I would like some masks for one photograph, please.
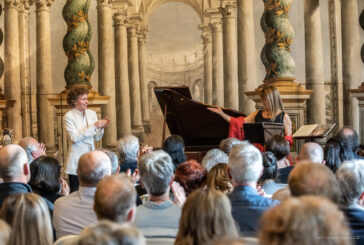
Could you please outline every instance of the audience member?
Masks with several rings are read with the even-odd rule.
[[[267,245],[277,244],[281,245],[290,245],[294,244],[299,245],[347,245],[351,244],[351,237],[343,215],[338,209],[336,205],[324,198],[308,196],[297,198],[290,198],[279,205],[267,211],[263,216],[261,221],[262,227],[259,237],[260,245]]]
[[[304,161],[321,164],[325,164],[324,159],[324,153],[322,147],[318,144],[314,142],[307,142],[301,147],[299,151],[299,155],[296,158],[296,164],[299,162],[304,162]]]
[[[211,168],[207,175],[207,179],[206,183],[207,187],[213,189],[221,191],[226,194],[230,194],[233,190],[233,185],[231,184],[227,170],[227,164],[225,163],[220,163]]]
[[[162,150],[148,153],[141,157],[138,162],[138,168],[140,172],[141,182],[144,186],[150,198],[142,205],[138,206],[135,219],[135,225],[141,230],[145,237],[175,237],[178,230],[178,224],[181,212],[181,209],[170,200],[170,187],[173,181],[173,172],[174,166],[171,158],[167,153]]]
[[[318,196],[325,197],[337,204],[339,202],[341,194],[339,185],[336,179],[334,174],[328,168],[323,165],[309,162],[305,162],[297,165],[292,171],[289,177],[288,184],[292,196],[313,195]]]
[[[46,203],[39,195],[32,193],[23,193],[21,194],[15,194],[8,197],[4,202],[0,211],[0,218],[5,220],[12,228],[12,232],[9,240],[9,244],[24,245],[50,245],[53,241],[53,234],[49,211]]]
[[[182,137],[178,135],[172,135],[167,138],[163,144],[163,150],[169,154],[172,159],[175,169],[181,163],[186,161],[186,156],[184,151],[185,149],[184,141]]]
[[[219,145],[219,149],[226,153],[228,156],[233,146],[242,142],[239,139],[235,138],[227,138],[222,140],[221,141]]]
[[[345,215],[352,232],[352,235],[360,239],[355,239],[355,244],[364,244],[364,209],[360,207],[358,203],[361,196],[364,191],[364,160],[354,160],[343,163],[336,172],[336,177],[338,181],[342,194],[340,202],[341,208]]]
[[[135,173],[134,172],[137,167],[137,162],[139,154],[139,142],[138,138],[132,135],[128,135],[119,139],[117,148],[120,159],[120,172],[126,172],[129,168],[131,171],[131,173]]]
[[[105,178],[99,182],[96,189],[94,207],[98,220],[106,219],[120,224],[135,220],[134,219],[136,207],[136,192],[133,184],[130,178],[126,174],[122,173],[123,174],[113,175]]]
[[[41,156],[45,156],[46,154],[46,148],[44,144],[42,143],[40,143],[35,139],[31,137],[25,137],[20,140],[19,144],[26,152],[28,158],[28,162],[30,165],[33,161],[35,159]]]
[[[209,150],[203,158],[201,164],[208,172],[211,168],[220,163],[228,163],[228,155],[224,152],[221,150],[217,148],[216,148]]]
[[[79,160],[77,171],[77,174],[79,179],[80,187],[78,191],[74,192],[67,196],[57,199],[55,203],[53,219],[53,223],[56,233],[57,239],[63,236],[77,234],[85,227],[98,221],[93,210],[94,202],[94,197],[96,189],[96,185],[106,176],[111,175],[111,165],[109,157],[101,151],[94,151],[83,154]]]
[[[196,160],[190,160],[180,164],[176,169],[174,175],[174,180],[179,183],[184,189],[187,195],[191,193],[195,190],[205,185],[206,181],[207,174],[207,170],[200,165]]]
[[[350,126],[343,126],[336,134],[336,135],[343,146],[346,146],[351,149],[352,153],[355,154],[351,157],[362,159],[361,157],[357,155],[357,152],[359,148],[359,137],[357,132]],[[351,158],[346,158],[342,160],[344,161],[347,160],[351,160]]]
[[[58,160],[54,158],[46,156],[41,156],[33,161],[30,166],[31,176],[29,184],[32,188],[33,192],[38,194],[52,203],[61,196],[69,194],[69,188],[67,182],[61,178],[61,168],[60,164]]]
[[[120,169],[120,167],[118,157],[116,153],[112,151],[106,150],[103,149],[102,151],[109,157],[111,164],[111,174],[114,174],[119,173]]]
[[[0,219],[0,244],[8,244],[11,233],[11,229],[10,225],[6,222],[4,220]]]
[[[178,234],[176,238],[175,245],[196,244],[207,244],[215,239],[221,238],[225,236],[233,237],[237,237],[238,235],[234,220],[231,214],[231,206],[226,195],[219,191],[209,188],[205,189],[199,189],[193,192],[187,199],[183,207]]]
[[[258,230],[258,221],[263,212],[270,207],[279,203],[279,202],[259,195],[256,188],[258,180],[263,169],[262,158],[260,151],[254,146],[248,143],[243,143],[234,146],[229,156],[228,170],[234,189],[232,193],[229,196],[232,206],[232,214],[234,218],[239,225],[241,232],[250,235],[254,235]]]
[[[121,225],[105,220],[103,220],[96,224],[86,228],[81,233],[78,239],[78,245],[144,245],[146,244],[145,240],[140,231],[136,228],[130,225],[125,224]]]
[[[270,196],[277,191],[287,186],[287,184],[275,183],[275,179],[277,175],[277,162],[275,157],[272,152],[268,151],[262,153],[263,165],[263,172],[258,182],[262,187],[265,193]]]
[[[325,165],[335,173],[340,166],[342,162],[341,153],[341,146],[340,141],[335,137],[331,137],[333,138],[328,139],[325,146],[324,151],[324,155]]]
[[[265,147],[266,151],[268,151],[272,152],[276,159],[277,163],[277,175],[275,178],[275,182],[279,183],[283,183],[285,184],[287,183],[289,174],[292,169],[287,159],[290,153],[290,149],[289,142],[285,140],[285,138],[284,137],[279,135],[275,135],[266,143]]]

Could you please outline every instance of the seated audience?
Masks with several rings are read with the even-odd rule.
[[[304,195],[313,195],[318,196],[325,197],[337,204],[339,202],[341,194],[339,185],[336,179],[334,174],[328,168],[323,165],[309,162],[299,163],[292,171],[289,177],[288,184],[291,194],[296,197]]]
[[[226,194],[230,194],[233,190],[233,186],[230,181],[227,170],[227,164],[225,163],[220,163],[211,168],[207,175],[207,179],[206,183],[207,187],[213,189],[221,191]]]
[[[228,163],[228,155],[220,149],[215,148],[210,150],[209,150],[203,158],[201,162],[201,165],[208,171],[213,167],[218,164],[221,163]]]
[[[138,168],[140,172],[141,183],[145,188],[150,198],[142,205],[138,206],[135,219],[135,225],[141,230],[145,237],[175,237],[178,230],[178,224],[181,212],[180,208],[170,200],[170,187],[173,181],[173,172],[174,166],[171,158],[167,153],[162,150],[148,153],[141,157],[138,162]]]
[[[297,198],[290,198],[283,202],[279,205],[267,211],[263,216],[261,221],[262,227],[260,232],[259,239],[261,245],[270,245],[274,244],[285,245],[347,245],[351,244],[351,237],[343,215],[338,209],[336,205],[324,198],[308,196]]]
[[[207,172],[205,168],[204,168],[195,160],[190,160],[180,164],[176,169],[174,175],[174,180],[179,183],[184,189],[187,195],[191,193],[195,190],[205,185],[206,181]]]
[[[278,183],[282,183],[286,184],[287,183],[289,174],[292,169],[292,168],[289,164],[287,158],[290,153],[290,147],[288,141],[286,141],[284,137],[279,135],[275,135],[267,142],[265,146],[265,150],[268,151],[272,152],[275,157],[276,158],[278,171],[275,180]]]
[[[340,142],[337,138],[333,137],[329,139],[328,139],[325,146],[324,151],[324,155],[325,165],[335,173],[336,171],[340,166],[342,162],[341,151],[341,146]]]
[[[98,220],[109,220],[121,224],[134,220],[135,213],[136,209],[136,192],[132,181],[127,175],[123,173],[124,174],[113,175],[105,178],[99,182],[96,189],[94,207]]]
[[[169,154],[172,159],[175,169],[181,163],[186,161],[188,159],[187,158],[184,151],[185,149],[184,141],[182,137],[178,135],[172,135],[167,138],[163,144],[163,150]]]
[[[131,171],[131,173],[135,173],[134,172],[137,167],[137,162],[139,154],[139,142],[138,138],[132,135],[128,135],[119,139],[117,148],[120,159],[120,172],[126,172],[129,168]]]
[[[342,145],[346,146],[350,149],[353,154],[354,155],[347,155],[343,161],[350,160],[353,158],[364,159],[357,154],[359,152],[357,152],[359,148],[359,137],[357,132],[350,126],[345,126],[339,130],[336,134],[337,139],[338,138]]]
[[[41,156],[45,156],[46,154],[46,148],[44,144],[42,143],[40,143],[35,139],[31,137],[25,137],[20,140],[19,144],[26,152],[28,159],[28,163],[31,164],[33,160]]]
[[[227,138],[222,140],[221,141],[219,145],[219,149],[226,153],[228,156],[233,146],[242,142],[239,139],[235,138]]]
[[[8,244],[11,233],[11,229],[10,225],[6,222],[4,220],[0,219],[0,244]]]
[[[247,235],[254,235],[258,230],[258,222],[263,212],[269,208],[279,203],[279,202],[259,195],[256,188],[257,186],[257,182],[263,169],[262,158],[260,151],[254,146],[248,143],[243,143],[234,146],[229,156],[228,170],[234,189],[232,193],[229,196],[232,206],[232,214],[239,226],[241,232]]]
[[[276,184],[275,179],[277,175],[277,162],[275,157],[272,152],[268,151],[262,153],[263,165],[263,172],[258,182],[262,187],[265,193],[270,196],[278,190],[279,190],[287,186],[286,184],[277,183]]]
[[[78,191],[74,192],[67,196],[62,197],[56,200],[54,208],[53,223],[57,239],[63,236],[77,234],[85,227],[89,225],[98,222],[93,208],[94,204],[94,197],[96,189],[96,185],[106,176],[111,175],[111,165],[109,157],[101,151],[93,151],[80,156],[77,173],[79,179],[80,187]]]
[[[175,241],[175,245],[185,245],[204,244],[208,244],[214,240],[228,236],[233,238],[238,236],[238,232],[231,214],[231,206],[226,195],[219,191],[209,188],[205,189],[199,189],[190,194],[183,207],[178,233]]]
[[[21,194],[15,194],[8,197],[4,202],[0,211],[0,218],[6,221],[12,228],[12,232],[9,240],[9,244],[24,245],[50,245],[53,241],[53,234],[49,211],[46,203],[39,195],[32,193],[23,193]]]
[[[325,164],[324,159],[324,153],[322,147],[318,144],[314,142],[307,142],[301,147],[299,151],[299,155],[296,158],[296,164],[300,162],[304,162],[304,161],[321,164]]]
[[[81,233],[78,239],[77,245],[139,245],[146,245],[145,239],[141,233],[138,229],[132,226],[127,224],[121,225],[105,220],[103,220],[96,224],[86,228]]]
[[[69,188],[67,182],[61,178],[61,168],[60,164],[58,160],[54,158],[46,156],[41,156],[33,161],[30,166],[31,176],[29,184],[32,188],[34,193],[36,193],[46,199],[52,203],[61,196],[69,194]]]
[[[364,191],[364,160],[354,160],[343,163],[336,172],[336,177],[339,183],[340,188],[342,193],[340,203],[341,209],[344,213],[346,217],[352,232],[352,236],[360,238],[354,240],[356,244],[364,244],[364,210],[358,203],[361,196]]]
[[[102,151],[109,157],[111,164],[111,174],[114,174],[119,173],[120,169],[120,167],[118,157],[116,153],[115,152],[103,149]]]

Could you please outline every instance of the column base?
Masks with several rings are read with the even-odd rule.
[[[151,124],[149,120],[147,121],[143,121],[143,124],[142,122],[144,129],[145,133],[147,134],[151,133]]]
[[[140,143],[141,142],[144,140],[144,130],[143,126],[133,126],[132,129],[132,134],[138,138]]]

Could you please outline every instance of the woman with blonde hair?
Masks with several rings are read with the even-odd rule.
[[[17,194],[9,196],[4,202],[0,211],[0,218],[6,221],[12,228],[12,232],[9,240],[9,244],[14,245],[50,245],[53,241],[52,227],[48,208],[44,200],[39,195],[32,193],[27,193],[25,194]]]
[[[241,117],[235,118],[230,116],[223,112],[223,111],[219,106],[207,108],[211,111],[219,115],[229,123],[229,137],[237,138],[244,141],[244,132],[242,129],[244,123],[260,123],[264,122],[283,123],[285,132],[285,139],[292,145],[292,123],[290,118],[288,114],[284,112],[284,109],[280,94],[277,88],[269,85],[270,86],[264,86],[261,90],[261,99],[264,109],[255,111],[246,117]]]
[[[233,186],[230,181],[227,170],[227,164],[225,163],[220,163],[211,168],[207,175],[207,179],[206,183],[207,187],[217,190],[221,191],[226,194],[228,194],[232,192],[233,188]]]
[[[231,214],[231,205],[229,200],[226,195],[219,191],[208,188],[206,189],[198,189],[189,195],[183,207],[179,225],[179,230],[175,241],[175,245],[198,245],[207,244],[215,239],[221,238],[227,236],[232,238],[239,236],[235,224],[235,222]]]

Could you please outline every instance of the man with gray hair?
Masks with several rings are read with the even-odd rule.
[[[209,150],[203,158],[201,162],[201,166],[202,166],[208,171],[216,165],[220,163],[227,163],[228,161],[228,155],[224,152],[221,150],[217,148],[212,148],[214,149]]]
[[[35,159],[41,156],[46,155],[46,148],[44,144],[42,143],[40,143],[35,139],[31,137],[25,137],[20,140],[19,144],[26,152],[28,159],[29,165]]]
[[[135,219],[135,225],[141,230],[145,237],[175,237],[178,230],[179,219],[181,214],[181,209],[170,200],[170,187],[173,181],[173,174],[174,166],[171,158],[167,153],[162,150],[148,153],[141,157],[138,163],[138,168],[140,172],[141,182],[145,188],[150,198],[142,205],[138,206]]]
[[[257,182],[261,175],[263,168],[262,157],[260,151],[254,146],[246,142],[234,146],[229,154],[228,173],[234,188],[233,192],[229,196],[232,207],[232,215],[239,226],[241,232],[246,235],[255,235],[258,230],[258,223],[260,218],[264,211],[270,207],[270,206],[278,204],[279,202],[259,195],[257,191]]]
[[[103,151],[92,151],[81,156],[78,163],[77,173],[80,184],[79,190],[67,196],[57,199],[54,206],[53,223],[56,233],[56,237],[59,238],[68,235],[79,234],[84,227],[97,222],[97,218],[93,209],[94,203],[94,197],[96,189],[96,185],[105,177],[111,174],[111,165],[109,157]]]
[[[138,138],[132,135],[128,135],[119,139],[117,149],[120,159],[120,172],[126,172],[129,168],[131,171],[131,173],[133,173],[137,167],[137,162],[139,154],[139,142]]]
[[[301,162],[309,162],[321,164],[325,164],[324,157],[324,153],[322,147],[318,144],[314,142],[306,142],[300,149],[299,154],[296,158],[296,163]]]

